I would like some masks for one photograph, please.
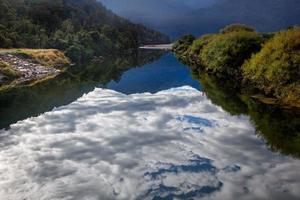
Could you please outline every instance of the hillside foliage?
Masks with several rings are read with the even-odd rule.
[[[183,37],[176,42],[173,49],[180,60],[189,65],[201,69],[219,76],[229,76],[239,78],[239,74],[241,74],[241,67],[245,60],[251,57],[252,54],[258,52],[261,48],[261,46],[265,40],[262,34],[257,33],[249,27],[245,25],[238,25],[234,24],[226,27],[220,31],[220,34],[211,34],[205,35],[197,39],[192,40],[192,36],[188,35]]]
[[[292,105],[300,107],[300,27],[295,27],[275,33],[261,33],[255,32],[252,28],[245,25],[234,24],[227,26],[217,34],[205,35],[192,41],[188,40],[191,36],[181,38],[178,42],[176,42],[173,49],[179,59],[184,63],[199,71],[203,71],[223,79],[230,79],[239,82],[240,87],[247,87],[249,91],[257,90],[269,97],[276,98],[280,103]]]
[[[300,100],[300,28],[295,28],[290,30],[280,32],[275,35],[273,39],[269,40],[263,47],[261,51],[255,55],[248,61],[242,66],[244,78],[248,80],[258,88],[262,90],[268,94],[273,94],[277,97],[285,101],[290,101],[294,102]]]
[[[257,52],[260,50],[263,39],[259,34],[250,32],[234,32],[226,34],[217,36],[213,39],[206,45],[205,45],[200,53],[200,59],[207,71],[214,73],[220,76],[233,76],[239,78],[240,70],[241,66],[246,59],[250,58],[252,54]]]
[[[117,16],[105,8],[102,4],[95,0],[0,0],[0,47],[5,48],[54,48],[64,50],[69,57],[73,60],[78,61],[90,58],[96,55],[110,54],[113,52],[136,48],[144,44],[151,44],[168,42],[168,37],[158,32],[147,28],[141,25],[137,25]]]

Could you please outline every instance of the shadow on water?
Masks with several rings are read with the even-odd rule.
[[[142,66],[151,63],[160,58],[167,52],[163,51],[137,51],[139,50],[126,54],[120,55],[105,59],[105,61],[101,63],[86,63],[72,67],[64,73],[55,78],[30,87],[21,87],[9,90],[4,92],[0,92],[0,129],[7,128],[12,124],[20,120],[39,115],[40,114],[51,110],[55,107],[66,105],[76,100],[84,94],[94,90],[95,87],[105,87],[111,80],[118,82],[121,78],[122,74],[130,69]]]
[[[212,103],[217,105],[232,115],[246,115],[250,117],[250,120],[256,129],[256,134],[260,137],[264,139],[269,148],[273,151],[278,152],[298,158],[300,158],[300,110],[292,110],[284,109],[274,106],[261,103],[246,95],[243,95],[234,89],[235,87],[233,82],[221,80],[213,76],[203,73],[198,74],[194,71],[193,73],[194,78],[198,79],[203,89],[207,96],[212,102]]]

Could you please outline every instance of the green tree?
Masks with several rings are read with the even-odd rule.
[[[265,92],[266,94],[273,95],[284,102],[296,104],[300,106],[300,28],[296,28],[284,31],[278,33],[264,45],[261,51],[255,55],[247,62],[243,66],[243,73],[245,80],[249,81],[257,87]]]
[[[64,51],[70,48],[78,45],[83,48],[84,58],[91,58],[97,55],[109,55],[114,52],[137,48],[141,45],[146,44],[165,43],[169,42],[168,37],[158,32],[147,28],[141,25],[133,24],[109,11],[99,2],[95,0],[16,0],[0,0],[0,47],[11,48],[9,47],[52,48],[57,48]]]
[[[257,33],[251,32],[231,32],[233,33],[224,34],[216,36],[204,47],[200,54],[200,58],[205,68],[205,70],[224,78],[234,78],[241,79],[241,67],[246,59],[250,58],[252,54],[257,52],[261,49],[261,45],[264,41],[261,35]]]
[[[247,25],[243,24],[232,24],[230,25],[229,25],[220,30],[220,33],[224,34],[228,33],[237,32],[255,32],[255,29]]]

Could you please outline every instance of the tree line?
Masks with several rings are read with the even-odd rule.
[[[146,27],[142,25],[134,24],[125,19],[119,17],[108,10],[100,3],[95,0],[0,0],[0,48],[55,48],[65,51],[66,55],[74,61],[82,61],[97,56],[101,56],[125,50],[136,48],[144,44],[154,44],[168,42],[169,40],[167,36]]]
[[[225,80],[232,79],[238,86],[244,90],[250,90],[256,93],[262,93],[268,97],[275,97],[279,103],[293,106],[300,107],[300,28],[296,26],[282,31],[271,33],[261,33],[257,32],[252,28],[246,25],[240,24],[235,24],[224,27],[219,33],[206,35],[199,38],[189,35],[184,36],[175,43],[174,50],[178,58],[183,62],[193,67],[193,69],[213,75]]]

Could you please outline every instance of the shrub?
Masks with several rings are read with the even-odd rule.
[[[12,42],[11,39],[4,37],[0,31],[0,43],[1,47],[6,48],[10,48],[12,46]]]
[[[189,65],[190,63],[188,62],[189,58],[188,51],[190,47],[195,39],[196,38],[192,35],[186,35],[184,36],[175,42],[173,46],[173,50],[176,54],[177,58],[183,63]]]
[[[245,60],[251,57],[252,54],[257,52],[261,49],[261,45],[264,40],[260,34],[252,32],[234,32],[232,33],[224,34],[215,36],[203,49],[200,53],[200,58],[206,70],[215,74],[219,76],[238,78],[241,76],[241,67]]]
[[[4,62],[3,63],[0,59],[0,73],[2,73],[6,78],[6,80],[10,80],[9,81],[20,77],[21,75],[21,73],[12,68],[12,67]]]
[[[295,28],[293,29],[277,33],[274,37],[265,44],[260,52],[255,55],[248,61],[242,67],[245,80],[247,80],[254,84],[256,87],[262,90],[267,94],[272,94],[276,97],[287,103],[292,102],[300,104],[300,28]]]
[[[67,57],[71,59],[72,61],[76,62],[80,62],[82,59],[83,46],[76,44],[71,46],[66,50],[66,52],[65,53]]]
[[[200,38],[195,40],[194,41],[190,47],[187,51],[188,56],[188,60],[187,62],[191,65],[199,67],[203,67],[203,63],[201,62],[200,55],[201,50],[211,41],[212,41],[215,35],[213,34],[207,34],[209,35],[204,35]]]
[[[184,36],[175,42],[173,46],[173,51],[177,52],[175,53],[181,54],[187,51],[189,47],[193,42],[195,39],[196,38],[192,35],[186,35]]]
[[[247,25],[243,24],[233,24],[229,25],[220,30],[220,33],[225,34],[235,32],[255,32],[255,29]]]

